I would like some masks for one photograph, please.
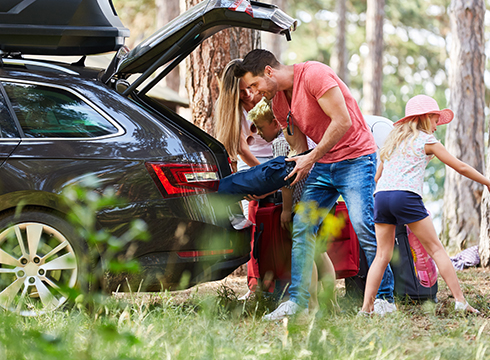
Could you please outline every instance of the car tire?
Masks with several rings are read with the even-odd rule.
[[[18,215],[13,213],[7,214],[0,219],[0,306],[6,310],[25,316],[32,316],[50,312],[63,307],[73,295],[73,289],[79,288],[81,278],[86,274],[83,262],[84,247],[73,227],[65,220],[53,213],[39,210],[26,210]]]

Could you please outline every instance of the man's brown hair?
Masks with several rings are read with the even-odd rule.
[[[280,64],[274,55],[270,51],[261,49],[256,49],[249,52],[244,58],[241,62],[236,65],[234,72],[235,77],[240,78],[244,76],[248,71],[254,76],[263,76],[265,68],[268,65],[274,68],[278,68]]]

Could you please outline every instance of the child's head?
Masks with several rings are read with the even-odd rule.
[[[252,121],[256,128],[258,133],[262,138],[268,142],[273,141],[278,135],[281,130],[280,124],[278,122],[275,118],[271,106],[270,101],[263,97],[248,113],[247,118]]]
[[[424,95],[417,95],[409,100],[406,105],[405,112],[405,117],[397,121],[394,125],[394,127],[380,152],[380,157],[382,161],[389,159],[395,148],[400,147],[403,143],[407,146],[406,140],[410,139],[414,140],[420,131],[430,134],[434,133],[438,125],[448,124],[453,119],[454,113],[449,109],[440,110],[435,100],[428,96]]]

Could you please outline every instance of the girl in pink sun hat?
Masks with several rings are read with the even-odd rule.
[[[377,244],[378,246],[375,258],[368,273],[364,301],[360,314],[364,315],[373,313],[375,299],[384,271],[392,257],[394,245],[396,225],[406,224],[419,240],[425,249],[435,262],[441,275],[447,284],[455,300],[455,309],[468,313],[480,313],[467,303],[460,287],[455,270],[437,235],[430,217],[422,201],[424,172],[428,162],[434,156],[461,174],[490,188],[490,181],[475,169],[454,157],[445,148],[433,135],[438,125],[447,124],[453,119],[454,115],[450,109],[440,110],[436,101],[427,95],[417,95],[409,100],[406,105],[405,117],[397,121],[380,151],[381,163],[374,178],[377,183],[375,194],[374,217]]]
[[[414,117],[422,115],[430,114],[439,115],[439,119],[436,125],[443,125],[448,123],[453,120],[454,115],[453,111],[449,109],[440,110],[438,105],[436,101],[432,98],[426,95],[417,95],[410,99],[407,103],[405,109],[405,117],[397,121],[395,124],[396,125],[402,122],[409,120]]]

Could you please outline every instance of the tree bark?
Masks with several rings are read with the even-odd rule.
[[[186,83],[192,115],[192,122],[199,127],[208,133],[214,136],[213,116],[214,104],[219,94],[218,79],[223,69],[230,60],[243,57],[251,50],[260,46],[260,32],[248,29],[231,28],[221,31],[205,41],[194,51],[186,59]],[[200,1],[194,0],[186,0],[187,9]]]
[[[451,64],[449,81],[450,87],[450,105],[455,114],[454,120],[447,125],[446,136],[446,147],[449,152],[464,162],[483,173],[484,165],[484,123],[485,119],[484,110],[485,106],[484,91],[484,67],[485,63],[484,44],[484,25],[485,5],[483,0],[452,0],[450,8],[450,16],[452,39],[452,45],[450,54]],[[446,246],[449,253],[458,252],[467,246],[476,245],[479,240],[481,201],[483,186],[459,174],[447,166],[444,191],[444,206],[442,222],[442,241]],[[484,236],[481,243],[488,247],[488,236]],[[484,213],[488,220],[488,209],[484,209]]]
[[[333,69],[336,73],[344,82],[344,83],[348,84],[348,74],[347,70],[348,54],[346,44],[346,4],[347,0],[337,0],[337,16],[338,14],[337,28],[336,41],[334,51],[332,55],[331,64]]]
[[[368,46],[369,52],[365,60],[363,80],[363,96],[362,105],[364,114],[375,115],[382,115],[382,110],[381,97],[382,93],[383,65],[383,25],[385,0],[367,0],[366,29],[366,41]]]
[[[159,29],[175,18],[180,14],[180,0],[154,0],[157,8],[157,14],[156,18],[157,28]],[[179,93],[180,87],[180,71],[178,66],[165,76],[166,85],[171,89]]]

